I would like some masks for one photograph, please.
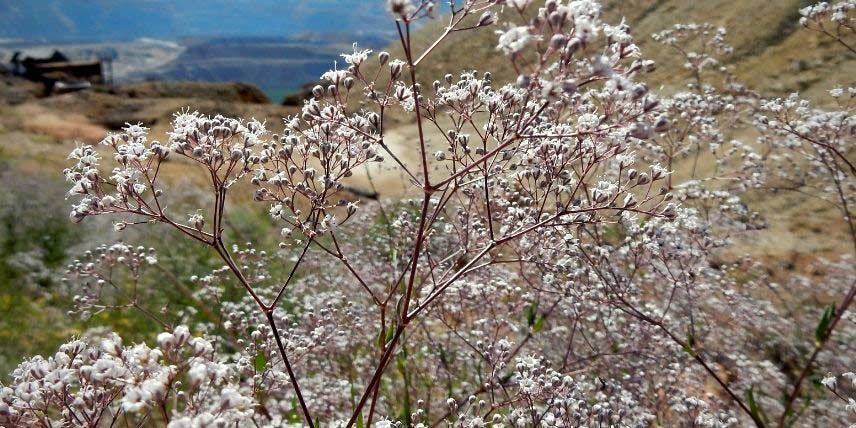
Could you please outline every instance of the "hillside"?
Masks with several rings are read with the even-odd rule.
[[[726,64],[737,80],[766,97],[783,96],[796,91],[820,103],[829,103],[828,91],[837,85],[856,83],[856,55],[822,35],[798,26],[799,10],[806,2],[798,0],[766,0],[743,2],[716,0],[702,2],[682,0],[605,0],[604,21],[617,23],[624,19],[630,25],[644,56],[658,62],[656,71],[643,77],[648,85],[664,95],[680,90],[688,76],[681,66],[678,55],[652,40],[651,35],[677,23],[706,22],[728,29],[726,40],[734,49]],[[848,250],[845,240],[833,239],[819,231],[831,224],[840,225],[840,213],[829,206],[793,193],[757,193],[747,202],[773,225],[770,229],[752,234],[746,242],[737,242],[732,251],[736,256],[745,251],[782,261],[783,265],[803,265],[817,258]],[[432,54],[431,59],[420,65],[420,82],[427,88],[438,76],[469,70],[490,71],[498,83],[511,82],[517,77],[505,56],[496,51],[496,35],[490,31],[470,31],[451,34]],[[424,50],[442,31],[447,22],[439,18],[412,35],[417,51]],[[402,125],[392,136],[401,147],[418,137],[410,122],[411,118],[394,116],[394,120]],[[755,135],[749,130],[735,129],[729,137],[752,143]],[[401,48],[394,43],[387,48],[393,57],[404,58]],[[519,22],[520,16],[510,17],[507,9],[499,22]],[[443,141],[433,128],[427,131],[429,141]],[[418,160],[407,149],[397,153],[403,159]],[[675,174],[680,174],[685,165],[677,165]],[[799,215],[805,212],[817,213],[809,218]]]
[[[174,112],[188,108],[214,114],[259,118],[274,124],[280,123],[282,117],[293,113],[296,109],[273,104],[259,88],[249,84],[234,82],[205,82],[171,81],[144,82],[86,91],[41,98],[41,86],[22,79],[11,77],[2,77],[0,83],[0,124],[5,132],[12,130],[41,135],[55,140],[59,143],[72,143],[76,140],[92,143],[98,142],[108,131],[121,129],[126,123],[140,123],[165,133]]]
[[[831,88],[834,82],[852,81],[856,67],[856,57],[837,44],[814,32],[805,30],[797,24],[799,8],[810,2],[802,0],[765,0],[736,2],[727,0],[694,1],[682,0],[609,0],[604,2],[604,21],[617,23],[624,19],[631,27],[644,56],[656,60],[659,68],[647,79],[652,87],[674,88],[674,82],[681,81],[683,71],[675,55],[654,42],[649,36],[675,23],[706,22],[728,29],[727,42],[734,46],[734,54],[727,60],[737,78],[759,92],[770,95],[779,95],[800,91],[815,96]],[[453,33],[434,53],[432,59],[422,67],[422,76],[435,76],[465,70],[491,71],[497,81],[511,81],[514,77],[506,59],[495,50],[496,35],[489,31]],[[421,49],[430,44],[446,23],[442,20],[435,20],[414,35],[414,42]],[[394,44],[389,48],[393,57],[402,57],[400,49]],[[499,26],[511,16],[500,18]]]

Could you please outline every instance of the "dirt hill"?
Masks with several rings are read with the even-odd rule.
[[[174,113],[183,109],[197,110],[211,114],[219,114],[265,120],[276,128],[282,117],[293,114],[296,108],[271,104],[263,92],[253,85],[235,82],[220,83],[173,81],[146,82],[46,97],[42,97],[43,92],[38,84],[10,76],[4,76],[0,82],[0,130],[15,131],[38,135],[60,142],[78,140],[91,143],[98,142],[110,131],[119,129],[127,123],[141,123],[154,129],[156,133],[163,134],[167,129]]]
[[[734,47],[734,53],[727,61],[738,79],[759,92],[771,95],[782,95],[795,91],[803,92],[812,98],[828,90],[836,83],[853,82],[856,68],[856,56],[826,37],[798,26],[799,9],[810,2],[802,0],[757,0],[749,1],[715,0],[698,1],[688,0],[609,0],[604,2],[604,21],[617,23],[624,19],[631,27],[644,56],[658,61],[658,70],[647,78],[652,87],[662,86],[667,90],[682,80],[683,71],[675,56],[652,40],[650,35],[677,23],[706,22],[728,29],[727,41]],[[422,76],[433,78],[448,72],[456,73],[465,70],[491,71],[498,81],[510,81],[515,77],[505,57],[496,51],[496,35],[490,31],[470,31],[452,34],[446,43],[441,45],[421,69]],[[446,21],[439,19],[428,24],[414,35],[415,44],[423,49],[440,33]],[[404,57],[394,43],[389,49],[393,57]],[[502,26],[510,16],[507,10],[498,25]]]
[[[728,29],[727,41],[735,50],[725,61],[736,79],[766,97],[783,96],[796,91],[820,103],[829,104],[828,90],[840,85],[853,85],[856,81],[856,56],[825,36],[798,25],[799,9],[810,2],[795,0],[762,0],[744,1],[722,0],[610,0],[604,2],[604,21],[617,23],[624,19],[630,25],[644,57],[654,59],[658,65],[656,71],[644,77],[648,84],[662,94],[674,93],[687,79],[678,56],[652,39],[651,35],[679,23],[708,23]],[[819,233],[825,225],[841,225],[840,212],[796,194],[779,193],[750,195],[751,208],[762,213],[775,227],[750,236],[753,241],[736,243],[734,253],[746,251],[788,261],[787,265],[800,264],[808,260],[847,251],[844,241]],[[429,60],[420,65],[421,83],[427,88],[438,76],[468,70],[491,71],[496,82],[510,82],[517,78],[506,57],[496,50],[496,34],[491,31],[467,31],[453,34],[433,52]],[[419,53],[441,34],[447,21],[439,18],[420,28],[412,37]],[[413,126],[400,126],[388,135],[387,140],[402,139],[391,143],[401,147],[417,138]],[[732,137],[751,143],[755,138],[750,131],[736,129]],[[393,58],[404,58],[401,48],[393,44],[387,48]],[[510,15],[507,9],[497,29],[509,22]],[[394,116],[394,120],[404,125],[412,118]],[[430,133],[428,139],[440,142],[443,138]],[[410,151],[402,149],[399,155],[407,160]],[[816,212],[815,216],[804,218],[803,212]]]

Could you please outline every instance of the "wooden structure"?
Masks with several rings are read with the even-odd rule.
[[[28,57],[21,59],[21,52],[16,52],[11,61],[11,68],[13,73],[29,80],[44,83],[47,93],[53,92],[57,83],[61,82],[60,88],[73,88],[80,89],[105,82],[101,61],[73,61],[58,51],[54,51],[51,56],[43,58]]]

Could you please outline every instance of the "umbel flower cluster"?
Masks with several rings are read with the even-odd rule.
[[[155,346],[124,344],[116,335],[97,330],[63,345],[55,355],[25,360],[0,390],[0,426],[335,427],[738,427],[840,426],[856,423],[854,320],[856,229],[851,213],[856,202],[854,88],[831,88],[834,110],[819,110],[797,96],[768,100],[735,81],[723,61],[732,53],[725,30],[705,24],[679,24],[652,37],[680,57],[686,89],[660,98],[643,82],[657,64],[643,57],[626,23],[603,23],[597,1],[462,0],[440,10],[434,1],[388,0],[387,4],[401,41],[400,58],[357,48],[343,56],[347,68],[330,70],[297,116],[285,118],[282,133],[271,133],[263,123],[187,111],[177,114],[166,142],[151,141],[147,128],[132,124],[97,147],[77,146],[65,175],[71,185],[72,221],[111,215],[117,229],[144,228],[181,235],[218,256],[222,267],[178,280],[183,304],[155,307],[157,288],[139,287],[150,269],[167,269],[155,250],[120,242],[90,250],[69,266],[65,286],[82,318],[113,310],[136,310],[162,327]],[[778,275],[757,258],[724,256],[736,238],[767,225],[744,201],[751,191],[806,192],[837,209],[854,252],[817,264],[818,276]],[[455,35],[478,31],[497,32],[497,51],[507,56],[518,77],[498,83],[487,70],[425,78],[421,72],[437,49]],[[274,248],[230,241],[235,203],[256,204],[271,217]],[[851,42],[853,1],[803,8],[801,22],[846,45]],[[357,202],[350,190],[354,179],[379,169],[401,175],[409,188],[402,199]],[[174,209],[179,192],[158,173],[170,161],[203,179],[206,199],[188,213]],[[412,42],[411,33],[422,19],[448,19],[447,24],[425,48]],[[392,118],[414,128],[415,139],[395,143]],[[753,127],[758,141],[729,140],[736,126]]]

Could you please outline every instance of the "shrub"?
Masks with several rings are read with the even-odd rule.
[[[834,376],[818,377],[825,370],[851,379],[853,323],[848,309],[856,293],[851,257],[818,265],[828,273],[821,279],[794,276],[781,285],[751,257],[723,263],[717,258],[733,236],[765,225],[741,199],[748,190],[769,187],[811,192],[840,208],[853,240],[853,91],[833,90],[840,112],[816,111],[797,98],[765,100],[733,81],[717,57],[729,54],[724,30],[697,24],[679,25],[654,37],[683,54],[693,79],[687,91],[660,99],[640,81],[656,64],[643,58],[626,24],[604,24],[596,1],[549,1],[537,8],[527,0],[470,0],[449,6],[447,27],[427,49],[418,52],[410,42],[415,23],[436,14],[434,1],[389,0],[405,57],[358,49],[343,56],[348,68],[326,72],[299,116],[286,118],[284,133],[270,134],[263,123],[188,112],[177,114],[167,142],[148,141],[147,129],[135,124],[104,140],[101,147],[79,146],[70,154],[74,165],[65,171],[75,197],[71,220],[110,214],[119,230],[159,222],[217,255],[224,266],[194,278],[193,306],[211,311],[210,320],[184,327],[195,309],[172,309],[169,322],[138,299],[137,278],[160,259],[147,249],[119,243],[88,253],[69,268],[80,311],[116,306],[108,301],[131,292],[130,304],[163,325],[157,347],[125,346],[114,336],[98,347],[92,339],[69,342],[53,358],[27,360],[13,374],[13,384],[0,393],[0,420],[12,424],[96,426],[102,420],[148,421],[169,426],[487,426],[791,426],[805,421],[828,426],[853,417],[852,389]],[[497,50],[508,57],[519,76],[514,83],[496,85],[488,71],[441,76],[428,88],[417,84],[420,67],[450,34],[488,29],[500,24]],[[249,187],[275,220],[279,246],[265,250],[226,242],[229,197]],[[407,177],[412,193],[400,202],[357,203],[346,195],[348,178],[372,164],[390,165]],[[173,193],[157,174],[167,158],[205,174],[210,203],[183,214],[170,209]],[[411,162],[389,143],[385,117],[404,111],[419,138],[407,143],[419,162]],[[829,9],[835,22],[850,29],[852,1],[803,13],[820,23]],[[762,135],[757,145],[724,140],[731,127],[752,121]],[[812,296],[829,305],[795,306],[791,296]],[[118,285],[104,272],[129,271]],[[703,158],[713,158],[714,169],[697,167]],[[497,23],[496,9],[504,9],[507,22]],[[671,170],[689,159],[690,171]],[[783,186],[779,179],[799,180],[795,186]],[[100,165],[109,156],[109,173]]]

